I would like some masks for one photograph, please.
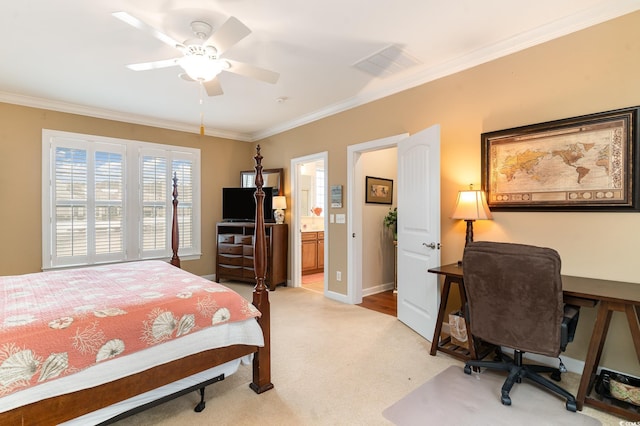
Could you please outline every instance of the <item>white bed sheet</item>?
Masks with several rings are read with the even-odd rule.
[[[245,321],[223,324],[201,330],[120,358],[116,358],[104,363],[95,365],[77,373],[44,383],[0,398],[0,412],[2,412],[47,398],[88,388],[115,380],[179,358],[206,350],[238,344],[264,346],[264,340],[262,332],[256,320],[252,318]]]

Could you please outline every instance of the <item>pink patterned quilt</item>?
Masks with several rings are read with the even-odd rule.
[[[162,261],[143,261],[59,271],[0,277],[0,397],[33,385],[82,370],[94,364],[135,352],[207,327],[258,317],[260,314],[253,305],[230,289],[172,266]]]

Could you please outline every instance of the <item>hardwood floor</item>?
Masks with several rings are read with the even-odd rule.
[[[393,293],[393,289],[385,292],[379,293],[369,296],[363,298],[363,302],[357,306],[359,306],[392,316],[397,316],[397,294]],[[316,292],[323,293],[324,289],[324,278],[322,273],[318,274],[304,275],[302,277],[302,287]]]
[[[302,287],[316,292],[323,293],[324,291],[324,273],[318,273],[316,274],[302,275]]]
[[[382,313],[394,316],[397,316],[397,294],[393,293],[393,289],[385,292],[375,294],[370,296],[364,297],[362,303],[357,306],[359,306],[376,311]]]

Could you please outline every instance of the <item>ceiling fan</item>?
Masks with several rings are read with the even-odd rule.
[[[180,66],[185,72],[178,75],[185,80],[198,82],[203,85],[209,97],[224,94],[217,76],[223,71],[230,72],[269,83],[275,84],[279,77],[278,73],[226,58],[222,58],[224,52],[250,34],[251,30],[234,17],[230,17],[223,25],[214,32],[211,25],[203,21],[193,21],[190,26],[195,37],[180,43],[167,35],[126,12],[114,12],[112,16],[136,28],[146,32],[166,44],[177,49],[183,54],[179,57],[151,62],[126,65],[129,69],[137,71],[150,70],[175,66]]]

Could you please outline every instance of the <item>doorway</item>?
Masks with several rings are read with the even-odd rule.
[[[328,238],[327,197],[328,193],[327,174],[327,152],[291,159],[292,219],[291,243],[292,249],[292,287],[302,287],[325,294],[327,290],[327,277],[325,273],[327,266],[325,262],[327,245],[325,242]]]
[[[353,304],[361,304],[363,293],[363,216],[364,194],[362,157],[365,153],[393,146],[398,146],[398,227],[398,250],[397,254],[398,288],[397,310],[399,319],[428,340],[432,337],[440,294],[436,276],[428,273],[428,269],[439,265],[440,251],[440,128],[438,124],[410,136],[404,134],[355,145],[348,147],[348,229],[348,273],[347,300]]]
[[[349,187],[347,201],[347,208],[350,216],[347,221],[349,238],[348,243],[348,270],[347,303],[356,304],[362,303],[363,293],[363,229],[364,207],[366,198],[365,193],[365,187],[363,183],[366,176],[362,159],[365,154],[397,147],[398,142],[408,137],[408,134],[400,134],[395,136],[349,146],[347,158],[348,165],[347,170],[347,180]],[[390,161],[396,161],[395,157]]]

